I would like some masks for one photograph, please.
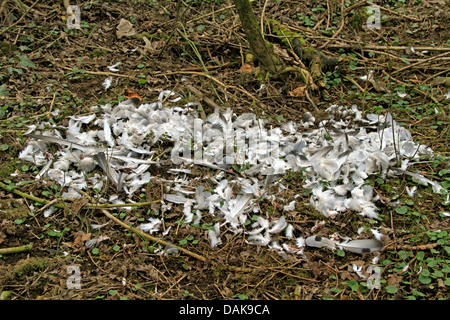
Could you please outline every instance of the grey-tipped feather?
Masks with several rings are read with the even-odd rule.
[[[335,241],[334,241],[330,239],[318,236],[311,236],[305,239],[305,243],[307,246],[319,248],[326,247],[331,249],[335,249],[335,245],[336,245]]]
[[[383,244],[380,240],[370,239],[359,239],[355,240],[352,240],[346,243],[338,243],[336,246],[341,247],[345,250],[356,253],[361,254],[365,253],[369,253],[381,250],[383,246]]]

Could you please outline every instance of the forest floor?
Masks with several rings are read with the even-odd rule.
[[[432,147],[434,155],[422,161],[413,169],[450,189],[449,144],[449,86],[450,45],[448,0],[426,1],[384,1],[381,10],[381,28],[369,30],[366,25],[368,1],[299,1],[289,0],[251,2],[258,18],[277,20],[331,57],[340,58],[338,70],[323,74],[324,87],[302,94],[300,89],[304,84],[301,79],[269,80],[261,90],[259,81],[244,79],[243,61],[248,45],[231,1],[209,0],[163,1],[76,1],[81,13],[81,29],[68,29],[63,3],[46,0],[25,2],[22,9],[16,1],[3,1],[0,10],[0,97],[0,219],[0,249],[32,244],[32,249],[26,252],[0,255],[0,292],[11,291],[11,299],[191,299],[279,300],[312,299],[384,300],[391,299],[448,299],[450,282],[450,236],[448,195],[432,193],[431,187],[419,185],[407,176],[388,178],[370,176],[369,181],[378,195],[379,219],[368,219],[355,214],[340,214],[334,219],[322,218],[309,204],[309,192],[303,187],[301,175],[290,174],[281,179],[290,186],[282,197],[298,195],[296,209],[287,217],[297,233],[307,235],[317,222],[326,220],[320,234],[327,235],[337,231],[355,238],[359,228],[378,228],[384,236],[385,247],[379,252],[363,255],[337,250],[306,248],[304,254],[283,256],[273,249],[248,244],[243,235],[226,235],[222,245],[212,249],[206,232],[218,218],[205,216],[201,226],[180,223],[183,209],[164,216],[164,224],[177,230],[163,239],[203,258],[183,254],[160,255],[158,246],[117,224],[99,210],[86,208],[81,202],[71,203],[45,219],[40,204],[25,196],[32,195],[50,201],[59,199],[63,191],[60,186],[34,179],[40,168],[17,158],[28,140],[23,134],[29,125],[44,121],[67,126],[68,116],[89,114],[91,106],[123,101],[126,89],[142,95],[142,102],[154,102],[162,90],[175,90],[189,101],[199,101],[206,115],[215,111],[206,98],[238,115],[248,111],[263,117],[273,126],[300,119],[307,110],[316,117],[316,124],[327,116],[323,111],[333,104],[356,106],[365,113],[391,113],[397,122],[411,131],[414,141]],[[108,210],[117,218],[134,228],[161,209],[156,203],[127,212],[117,208]],[[376,255],[381,269],[379,289],[372,287],[352,269],[355,263],[371,277],[370,268]],[[150,184],[145,191],[135,194],[135,202],[161,200],[161,184]],[[274,43],[289,64],[300,65],[264,23],[266,39]],[[121,19],[131,21],[137,35],[118,38],[115,29]],[[282,215],[282,205],[262,199],[260,205],[262,211],[274,218]],[[80,271],[81,288],[70,288],[66,285],[77,275],[70,266]],[[85,242],[101,235],[109,237],[94,248],[86,248]],[[419,186],[414,197],[408,196],[405,187]],[[107,91],[101,84],[112,74],[112,85]],[[108,223],[103,229],[92,230],[89,225]],[[110,72],[106,67],[118,63],[119,72]],[[108,195],[117,192],[112,188],[101,191]],[[362,80],[372,72],[374,81]],[[201,169],[197,175],[208,174],[208,170]],[[86,190],[87,197],[95,192]]]

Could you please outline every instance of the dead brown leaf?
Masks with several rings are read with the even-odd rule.
[[[252,67],[250,64],[246,63],[242,65],[241,70],[242,72],[247,73],[251,73],[253,68]]]
[[[91,239],[91,233],[85,233],[81,231],[74,233],[75,238],[73,242],[73,243],[76,247],[80,247],[81,246],[87,241]]]
[[[306,86],[300,86],[302,87],[298,87],[291,91],[288,91],[291,96],[298,97],[304,97],[305,95]]]

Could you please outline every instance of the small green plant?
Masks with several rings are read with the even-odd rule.
[[[314,16],[310,16],[305,14],[299,13],[293,15],[293,18],[298,20],[302,22],[302,24],[309,27],[313,27],[315,24],[317,20],[318,19]]]
[[[188,236],[181,240],[179,240],[179,242],[180,246],[188,244],[189,242],[193,244],[197,244],[198,242],[199,241],[195,239],[193,235],[188,235]]]

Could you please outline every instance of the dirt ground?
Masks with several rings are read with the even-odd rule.
[[[377,176],[370,181],[379,196],[380,219],[370,221],[355,214],[340,214],[334,219],[327,219],[319,234],[329,235],[336,231],[356,238],[359,227],[380,227],[386,246],[381,252],[362,256],[347,252],[305,248],[304,255],[280,255],[276,250],[247,244],[243,235],[224,234],[223,245],[212,249],[206,229],[215,223],[215,217],[204,216],[201,226],[181,225],[182,207],[160,217],[160,203],[135,208],[130,213],[116,208],[109,211],[121,220],[136,227],[150,216],[157,215],[176,231],[164,239],[202,257],[198,258],[186,254],[162,255],[158,253],[159,246],[112,221],[99,210],[87,208],[82,202],[69,203],[45,219],[41,205],[24,194],[52,201],[59,198],[63,190],[59,186],[34,180],[40,169],[17,158],[26,143],[26,126],[42,120],[67,125],[67,116],[87,114],[91,106],[123,100],[127,89],[142,95],[142,102],[154,102],[161,91],[168,89],[181,93],[187,101],[200,101],[205,114],[213,113],[215,105],[232,108],[236,114],[251,112],[277,126],[286,121],[299,119],[308,110],[320,121],[328,116],[322,112],[332,104],[357,105],[362,111],[393,114],[396,120],[411,131],[415,140],[431,147],[440,157],[422,162],[416,169],[446,186],[449,180],[449,100],[444,97],[450,89],[438,77],[449,77],[450,49],[448,1],[384,1],[381,5],[381,29],[368,30],[366,26],[368,1],[254,1],[253,6],[258,18],[276,19],[293,32],[299,33],[313,46],[322,50],[329,56],[341,58],[337,72],[324,74],[325,87],[307,94],[293,94],[293,90],[305,85],[302,80],[292,77],[283,81],[268,79],[264,88],[241,70],[248,44],[230,0],[144,1],[74,1],[81,11],[81,29],[67,29],[67,13],[62,3],[48,0],[22,2],[7,0],[1,3],[0,123],[0,249],[32,244],[32,249],[26,252],[0,255],[0,292],[11,291],[11,299],[90,299],[174,299],[207,300],[215,299],[256,300],[333,299],[337,300],[448,299],[450,254],[449,218],[440,213],[450,210],[445,195],[435,195],[429,187],[419,187],[415,198],[408,197],[404,187],[416,185],[408,176],[385,181]],[[292,173],[283,178],[288,188],[280,197],[291,199],[298,195],[296,208],[287,218],[298,236],[308,237],[314,224],[325,219],[309,205],[309,191],[302,188],[302,174]],[[380,256],[377,265],[383,268],[380,288],[369,288],[353,269],[355,263],[366,271],[375,256]],[[162,196],[162,185],[150,184],[146,191],[135,195],[135,202],[159,200]],[[299,62],[266,27],[266,39],[273,42],[286,62],[298,66]],[[283,215],[281,203],[261,199],[260,208],[274,218]],[[118,38],[116,29],[121,19],[131,21],[137,35]],[[86,248],[85,242],[101,235],[109,237],[94,248]],[[370,69],[376,77],[376,82],[362,81],[360,77],[369,74]],[[110,74],[114,80],[107,91],[101,85]],[[106,68],[121,61],[120,71],[112,73]],[[212,171],[201,167],[196,175],[206,176]],[[70,286],[77,275],[81,281],[81,288]],[[154,175],[165,176],[167,168],[161,167]],[[404,90],[409,96],[403,100],[396,94]],[[92,223],[108,225],[95,230],[90,227]],[[100,191],[108,195],[116,191],[112,188]],[[161,143],[161,152],[171,146]]]

